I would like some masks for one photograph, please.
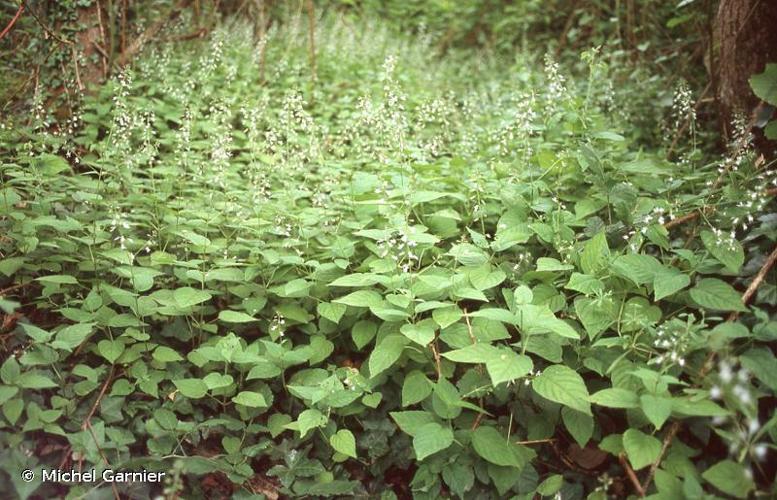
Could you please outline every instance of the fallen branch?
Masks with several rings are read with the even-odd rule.
[[[7,26],[3,30],[0,34],[0,39],[2,39],[12,28],[21,15],[24,10],[24,5],[25,4],[21,3],[16,13]]]

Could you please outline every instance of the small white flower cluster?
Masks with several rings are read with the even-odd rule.
[[[712,231],[716,238],[716,244],[719,246],[724,246],[731,250],[735,250],[737,248],[736,239],[736,234],[735,229],[732,229],[730,233],[726,233],[720,229],[716,228],[712,228]],[[745,228],[747,227],[745,224]],[[752,221],[752,215],[751,218]]]
[[[565,84],[565,80],[564,76],[560,74],[560,68],[558,63],[553,60],[552,56],[549,53],[544,56],[545,69],[545,73],[547,80],[547,95],[550,101],[558,101],[566,95],[567,90]]]
[[[217,31],[211,40],[210,46],[200,59],[199,63],[201,70],[201,81],[206,81],[211,74],[219,67],[223,58],[224,46],[224,33],[221,31]]]
[[[274,223],[275,225],[274,229],[274,233],[286,237],[290,237],[292,233],[292,225],[285,217],[281,216],[277,216]]]
[[[542,372],[542,370],[537,370],[531,369],[524,380],[524,385],[526,386],[530,385],[531,381],[531,378],[540,376]]]
[[[726,396],[730,396],[730,401],[740,406],[740,413],[730,417],[720,416],[713,418],[712,423],[717,426],[722,426],[728,422],[731,427],[728,431],[721,435],[729,440],[729,453],[733,456],[741,456],[742,450],[749,450],[756,460],[763,460],[767,456],[768,448],[766,444],[756,442],[756,434],[760,431],[762,426],[757,416],[757,397],[750,383],[751,375],[747,369],[743,367],[736,368],[729,360],[724,359],[718,362],[718,384],[712,386],[709,391],[710,397],[714,400],[722,400]]]
[[[736,400],[744,405],[749,406],[755,404],[755,398],[752,393],[750,383],[751,374],[746,368],[741,367],[735,372],[734,367],[729,361],[724,359],[718,362],[718,377],[720,382],[720,386],[713,386],[710,391],[710,394],[713,399],[720,399],[725,392],[729,392],[735,396]]]
[[[279,338],[283,338],[285,335],[285,318],[280,313],[276,313],[270,323],[269,328],[269,333],[272,339],[275,340]]]
[[[651,358],[647,364],[670,365],[677,365],[681,367],[685,366],[686,362],[685,355],[689,349],[691,338],[683,324],[671,322],[659,325],[654,329],[653,346],[657,351],[662,352],[658,356]]]
[[[418,242],[413,240],[409,230],[399,230],[393,232],[390,236],[377,241],[378,255],[382,258],[390,257],[404,273],[408,273],[419,260],[419,256],[414,252]]]
[[[678,85],[673,96],[672,109],[672,114],[674,121],[674,126],[675,130],[679,130],[687,119],[689,123],[692,131],[695,126],[696,114],[692,93],[690,88],[687,82],[683,80]]]
[[[354,391],[357,390],[357,385],[355,381],[351,377],[359,376],[359,372],[356,368],[350,367],[348,369],[348,374],[343,381],[344,385],[350,390]]]

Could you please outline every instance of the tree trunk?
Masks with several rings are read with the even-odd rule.
[[[773,0],[720,0],[715,22],[715,37],[718,43],[717,94],[725,135],[731,138],[731,120],[739,113],[743,114],[749,121],[759,103],[758,98],[753,94],[748,81],[753,74],[763,72],[767,62],[777,62],[777,2]]]

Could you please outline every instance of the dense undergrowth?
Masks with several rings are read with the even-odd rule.
[[[0,496],[98,498],[115,495],[183,497],[249,496],[512,497],[602,498],[637,493],[631,470],[654,498],[704,498],[773,493],[775,359],[769,345],[777,339],[777,288],[771,275],[760,276],[754,294],[743,297],[777,240],[777,217],[770,196],[776,180],[742,134],[726,156],[715,155],[697,126],[688,88],[673,89],[608,54],[589,49],[572,72],[528,53],[511,60],[454,49],[438,60],[426,39],[331,19],[319,28],[315,78],[313,82],[303,28],[290,22],[257,46],[248,27],[228,24],[205,41],[158,48],[77,104],[79,114],[59,124],[40,98],[30,117],[6,118],[1,130],[0,306],[4,312],[0,377]],[[168,471],[163,484],[65,485],[22,481],[19,470],[59,467]],[[266,82],[261,82],[257,65],[266,51]]]

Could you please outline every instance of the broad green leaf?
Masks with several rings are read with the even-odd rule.
[[[585,448],[586,444],[592,437],[594,429],[594,420],[592,416],[580,412],[567,407],[562,407],[562,419],[566,428],[581,448]]]
[[[750,77],[749,82],[753,91],[759,98],[773,106],[777,106],[777,63],[767,63],[763,72]]]
[[[53,347],[58,349],[71,350],[77,347],[87,339],[92,333],[94,325],[93,323],[80,323],[74,325],[68,326],[57,332],[54,340],[51,345]]]
[[[378,293],[372,290],[357,290],[345,296],[333,299],[332,302],[349,306],[358,307],[373,307],[380,306],[383,301],[382,296]]]
[[[432,315],[433,320],[438,324],[440,328],[446,328],[460,320],[464,314],[458,306],[454,305],[452,306],[446,307],[433,310]]]
[[[533,367],[533,362],[527,355],[520,355],[508,348],[502,348],[497,350],[497,354],[486,361],[486,369],[494,386],[504,382],[510,382],[522,377],[529,373]]]
[[[311,429],[325,426],[328,420],[328,418],[318,410],[314,409],[307,409],[300,413],[297,422],[299,427],[300,437],[304,438]]]
[[[220,389],[232,385],[234,381],[233,377],[230,375],[213,372],[205,376],[203,380],[206,384],[209,390]]]
[[[640,398],[641,407],[646,416],[658,431],[666,421],[670,417],[672,410],[672,399],[648,394],[643,394]]]
[[[413,370],[405,376],[402,389],[402,406],[404,407],[418,403],[427,398],[432,392],[433,386],[430,380],[420,370]]]
[[[552,365],[544,370],[540,375],[533,379],[532,386],[539,395],[545,398],[582,412],[588,415],[591,415],[590,405],[588,401],[589,397],[588,391],[582,377],[576,372],[570,368],[564,365]]]
[[[651,464],[658,459],[661,449],[661,442],[655,437],[645,434],[638,430],[631,428],[626,431],[623,435],[623,445],[629,460],[634,470],[639,470]]]
[[[191,399],[198,399],[204,397],[207,393],[208,389],[207,385],[203,380],[195,378],[189,378],[185,379],[172,380],[174,384],[180,393],[184,396]]]
[[[232,400],[234,403],[249,407],[255,408],[260,407],[264,407],[268,406],[266,401],[264,397],[261,393],[250,391],[242,391],[232,398]]]
[[[475,266],[483,264],[488,261],[488,256],[484,251],[469,243],[461,243],[453,245],[448,253],[451,256],[460,263],[467,266]]]
[[[690,290],[690,295],[694,302],[702,307],[714,310],[727,311],[747,311],[747,308],[742,304],[741,295],[729,284],[717,278],[707,278],[700,280],[695,287]]]
[[[334,323],[338,323],[346,311],[347,308],[346,305],[338,303],[329,303],[323,302],[318,304],[317,309],[318,314]]]
[[[420,427],[413,438],[413,446],[417,460],[421,460],[433,454],[449,447],[453,442],[454,437],[452,432],[449,427],[444,427],[435,422],[430,422]]]
[[[575,312],[586,330],[591,339],[609,327],[616,319],[616,313],[612,298],[608,297],[596,298],[592,298],[578,297],[574,303]]]
[[[211,299],[212,298],[211,294],[202,290],[198,290],[190,287],[182,287],[184,288],[179,288],[173,291],[173,298],[178,306],[183,309],[196,305]]]
[[[565,338],[575,339],[579,339],[579,334],[568,324],[564,321],[556,317],[546,304],[541,306],[530,304],[518,305],[515,315],[518,321],[518,325],[523,332],[533,335],[535,334],[552,333]]]
[[[485,363],[493,359],[498,357],[501,351],[497,348],[486,343],[478,342],[459,349],[442,353],[441,356],[454,362],[461,363]]]
[[[580,292],[586,295],[591,295],[601,293],[604,289],[604,285],[601,280],[593,276],[573,272],[565,288]]]
[[[281,374],[282,370],[278,366],[267,360],[258,360],[253,363],[251,369],[246,377],[246,380],[261,379],[269,379],[274,378]]]
[[[377,330],[377,325],[371,321],[363,321],[358,322],[352,327],[351,332],[352,338],[358,350],[360,350],[370,342],[375,337]]]
[[[747,472],[743,465],[727,459],[719,462],[706,470],[702,475],[702,477],[720,491],[737,498],[747,498],[749,493],[755,486],[752,477]]]
[[[496,465],[516,468],[520,470],[533,458],[534,454],[532,451],[520,445],[513,444],[494,427],[486,425],[481,425],[472,432],[472,445],[476,453],[484,459],[489,462]]]
[[[35,279],[43,283],[58,284],[70,284],[77,285],[79,281],[74,277],[70,275],[50,275],[37,278]]]
[[[112,340],[104,339],[97,343],[97,350],[101,356],[102,356],[112,364],[118,359],[125,350],[125,346],[123,342],[119,340]]]
[[[238,311],[226,310],[221,310],[217,318],[221,321],[231,323],[244,323],[258,321],[257,319],[243,312]]]
[[[607,266],[610,256],[610,252],[604,232],[599,232],[591,239],[586,243],[580,256],[580,262],[581,268],[585,274],[593,275],[602,270]]]
[[[536,270],[539,272],[552,272],[565,271],[574,269],[574,266],[568,264],[564,264],[554,258],[545,257],[541,257],[537,259],[536,266],[537,264]]]
[[[427,424],[435,421],[434,417],[431,413],[424,411],[403,411],[401,412],[390,412],[390,415],[400,429],[405,433],[411,436],[415,436],[419,429]]]
[[[685,274],[674,268],[661,267],[655,274],[653,281],[654,296],[654,300],[658,301],[664,298],[672,295],[690,285],[690,278]]]
[[[405,346],[409,341],[404,335],[392,334],[382,339],[376,346],[371,354],[368,363],[369,371],[371,377],[375,377],[393,365],[400,357]]]
[[[152,355],[153,359],[159,362],[165,363],[169,362],[182,361],[183,357],[177,352],[169,347],[165,346],[159,346],[153,351]]]
[[[745,256],[744,251],[740,243],[735,239],[730,238],[729,235],[717,235],[710,231],[702,231],[700,235],[701,239],[708,251],[730,271],[733,273],[738,273],[744,263]]]
[[[327,286],[350,287],[365,287],[372,286],[381,282],[382,281],[380,276],[374,274],[356,273],[340,277],[332,282]]]
[[[681,415],[688,416],[709,417],[722,416],[728,416],[730,412],[714,403],[713,401],[705,400],[694,401],[690,399],[676,397],[672,399],[672,411]]]
[[[636,393],[626,389],[620,388],[609,388],[598,391],[588,399],[593,403],[602,406],[613,408],[638,408],[640,405],[640,401]]]
[[[617,257],[612,263],[611,268],[615,273],[628,279],[638,285],[642,285],[653,281],[655,276],[656,271],[662,267],[661,263],[654,257],[642,254],[628,254]]]
[[[357,458],[356,449],[356,443],[355,438],[351,431],[346,429],[341,429],[330,437],[330,444],[335,451],[352,458]]]
[[[29,389],[43,389],[59,387],[59,385],[53,381],[46,375],[38,371],[29,371],[21,374],[16,382],[16,385],[22,388]]]
[[[436,325],[430,318],[416,323],[411,323],[403,325],[400,330],[403,335],[412,341],[424,347],[434,340],[435,335]]]

